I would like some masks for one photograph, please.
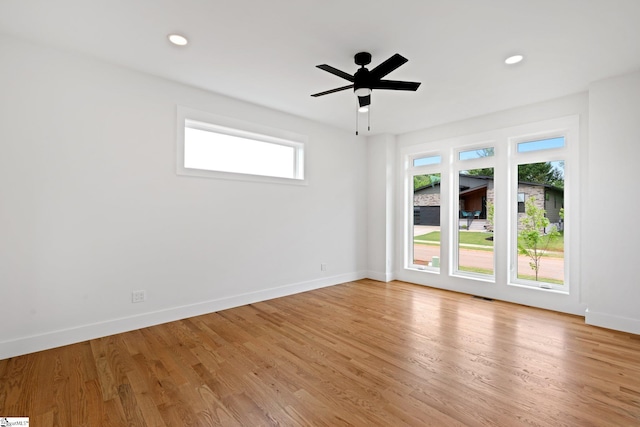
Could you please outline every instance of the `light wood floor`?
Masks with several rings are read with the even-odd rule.
[[[0,416],[30,416],[31,426],[208,426],[213,425],[414,426],[640,426],[640,336],[586,326],[582,318],[403,283],[384,283],[362,280],[82,343],[0,361]]]

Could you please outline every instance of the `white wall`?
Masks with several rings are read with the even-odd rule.
[[[640,238],[638,223],[640,208],[638,185],[640,152],[640,72],[626,75],[594,83],[590,86],[589,93],[590,127],[588,195],[586,207],[584,234],[585,239],[584,278],[588,291],[589,306],[586,316],[586,323],[640,334],[640,277],[637,269]]]
[[[377,280],[387,282],[394,279],[394,253],[395,172],[395,163],[396,143],[395,136],[385,134],[369,137],[367,141],[368,159],[367,157],[368,173],[367,187],[368,195],[368,239],[367,243],[368,263],[368,277]]]
[[[0,298],[4,320],[0,324],[0,359],[59,345],[363,277],[367,267],[366,244],[366,145],[362,138],[305,120],[90,59],[0,36],[0,268]],[[306,172],[309,186],[266,184],[178,176],[175,171],[176,104],[308,136]],[[131,304],[131,290],[146,290],[147,302]],[[320,271],[320,263],[327,263],[327,271]]]

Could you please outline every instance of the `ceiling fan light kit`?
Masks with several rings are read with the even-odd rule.
[[[362,87],[354,90],[355,95],[359,97],[363,97],[367,96],[371,94],[371,90],[370,88],[366,88]]]
[[[321,69],[353,83],[352,84],[310,95],[317,97],[349,89],[353,89],[358,101],[358,112],[369,112],[369,107],[371,103],[371,94],[374,89],[416,91],[421,84],[418,82],[414,82],[387,80],[383,80],[384,77],[408,61],[407,59],[397,53],[371,70],[367,69],[365,66],[371,63],[371,54],[367,52],[359,52],[354,57],[354,62],[361,67],[352,75],[326,64],[316,65]],[[356,118],[356,135],[358,134],[357,123],[357,115]]]

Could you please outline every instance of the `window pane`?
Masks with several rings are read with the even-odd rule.
[[[533,141],[518,143],[518,152],[522,153],[527,152],[543,150],[563,147],[565,144],[565,137],[557,137],[553,138]]]
[[[437,174],[419,175],[413,176],[413,207],[414,211],[413,216],[413,264],[428,267],[440,269],[440,240],[441,236],[440,219],[440,184],[441,174]]]
[[[438,156],[431,156],[427,157],[417,158],[413,160],[413,165],[414,167],[421,166],[432,165],[441,163],[441,156],[437,155]]]
[[[518,224],[517,241],[518,251],[517,278],[543,283],[559,285],[564,285],[564,161],[544,162],[518,165],[518,172],[519,180],[518,184],[517,215]]]
[[[192,128],[185,127],[184,168],[268,176],[288,178],[297,178],[296,173],[296,147],[278,144]]]
[[[487,148],[470,150],[466,151],[461,151],[459,154],[459,160],[465,160],[481,158],[494,156],[494,147],[489,147]]]
[[[460,171],[459,180],[458,241],[458,270],[463,271],[490,275],[494,275],[494,253],[493,218],[494,194],[494,168],[484,168]]]

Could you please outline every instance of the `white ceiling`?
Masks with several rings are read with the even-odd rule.
[[[91,56],[113,63],[350,130],[355,128],[356,97],[349,90],[313,99],[310,94],[349,84],[344,80],[314,67],[326,63],[351,74],[357,69],[352,56],[362,50],[374,55],[370,69],[397,52],[410,60],[386,78],[423,82],[417,92],[373,91],[371,115],[372,133],[401,133],[587,90],[590,82],[640,69],[640,0],[234,0],[1,0],[0,5],[0,32]],[[170,45],[165,37],[172,32],[184,33],[191,41],[185,49]],[[517,52],[525,54],[525,62],[510,67],[503,64],[504,57]]]

